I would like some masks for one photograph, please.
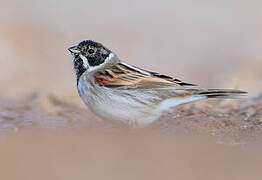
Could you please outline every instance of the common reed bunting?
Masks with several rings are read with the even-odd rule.
[[[193,84],[187,83],[171,77],[155,72],[148,71],[126,63],[120,60],[115,53],[105,47],[100,43],[89,40],[81,41],[77,46],[70,47],[69,50],[73,56],[74,70],[76,75],[78,92],[85,104],[96,114],[104,119],[107,119],[121,121],[130,124],[135,124],[139,126],[143,126],[149,124],[158,119],[165,112],[176,106],[187,103],[199,100],[211,98],[236,98],[242,95],[246,94],[246,92],[238,90],[214,89],[204,89],[198,88]]]

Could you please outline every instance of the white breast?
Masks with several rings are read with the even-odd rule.
[[[84,102],[94,113],[103,118],[106,119],[122,121],[126,123],[135,123],[141,125],[150,123],[159,118],[161,114],[160,112],[156,110],[155,104],[153,103],[154,99],[151,95],[151,93],[143,93],[135,91],[129,92],[125,92],[117,90],[101,87],[97,85],[92,85],[92,81],[86,79],[80,78],[78,86],[78,90],[80,95]]]
[[[169,110],[175,106],[198,100],[203,99],[203,96],[194,96],[187,98],[180,99],[176,97],[167,99],[161,99],[157,91],[126,90],[120,90],[107,88],[99,86],[94,84],[95,83],[86,76],[82,76],[79,81],[78,87],[79,93],[85,104],[96,114],[104,119],[116,120],[131,124],[133,123],[137,124],[141,126],[149,124],[158,119],[162,114],[164,112]]]

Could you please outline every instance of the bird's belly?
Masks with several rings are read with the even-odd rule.
[[[87,106],[96,114],[104,119],[116,120],[131,124],[137,124],[141,126],[149,124],[156,120],[161,116],[163,112],[167,111],[176,106],[182,104],[202,99],[204,97],[198,97],[200,96],[185,98],[180,98],[175,96],[166,98],[167,92],[156,91],[126,90],[120,90],[105,88],[98,86],[85,83],[84,82],[84,86],[81,82],[78,87],[79,94]]]
[[[156,108],[156,101],[150,95],[146,94],[140,94],[142,93],[137,94],[133,92],[131,93],[123,93],[123,91],[119,92],[115,91],[109,91],[97,89],[95,90],[85,87],[84,89],[80,85],[79,92],[82,99],[87,106],[97,115],[105,119],[116,120],[124,122],[130,124],[146,125],[151,123],[159,118],[161,114]]]
[[[135,124],[144,125],[152,123],[153,121],[158,119],[160,117],[159,116],[154,106],[147,105],[140,102],[134,102],[134,100],[126,97],[125,98],[117,96],[117,97],[113,96],[113,97],[108,96],[110,97],[106,100],[104,99],[101,101],[94,101],[93,99],[83,98],[84,101],[91,110],[96,114],[104,119],[116,120],[124,122],[130,124]]]

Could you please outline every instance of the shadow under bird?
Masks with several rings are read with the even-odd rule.
[[[89,40],[81,41],[77,46],[70,47],[69,50],[73,56],[74,70],[76,75],[78,92],[85,104],[96,114],[104,119],[115,120],[121,121],[130,124],[135,124],[141,126],[149,124],[158,119],[165,112],[176,106],[187,103],[193,102],[199,100],[211,98],[237,98],[248,93],[240,90],[212,89],[205,89],[197,88],[196,85],[184,82],[179,80],[159,73],[148,71],[126,63],[120,60],[115,53],[105,47],[100,43]]]

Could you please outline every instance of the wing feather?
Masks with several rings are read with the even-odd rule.
[[[194,84],[186,83],[168,76],[153,72],[148,71],[129,65],[121,62],[113,66],[108,67],[103,70],[98,72],[94,75],[95,81],[95,82],[101,86],[103,86],[109,88],[114,88],[135,89],[133,88],[140,89],[160,89],[173,88],[175,87],[183,89],[184,87],[182,86],[195,86]]]

